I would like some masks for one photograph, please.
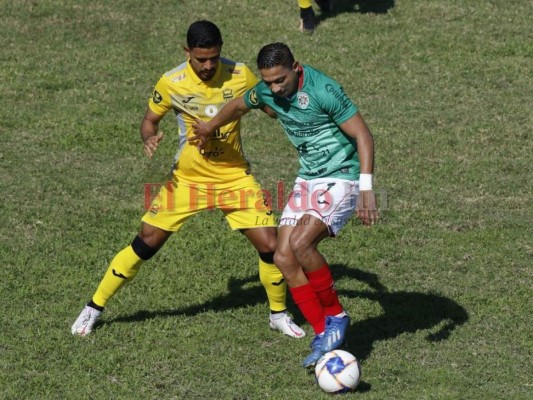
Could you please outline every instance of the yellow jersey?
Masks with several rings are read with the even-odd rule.
[[[187,141],[193,134],[191,125],[195,122],[195,116],[207,121],[215,116],[226,103],[237,97],[243,96],[245,92],[255,86],[258,80],[246,65],[221,58],[216,73],[210,81],[202,81],[196,74],[188,61],[167,72],[160,78],[148,103],[150,110],[159,115],[163,115],[172,109],[176,116],[179,132],[178,149],[175,159],[174,172],[179,181],[186,183],[203,183],[220,185],[249,175],[249,163],[245,158],[240,135],[240,119],[224,126],[217,130],[206,144],[206,148],[199,151],[194,144]]]

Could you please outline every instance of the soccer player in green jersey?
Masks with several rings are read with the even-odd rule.
[[[298,152],[300,167],[293,191],[282,213],[278,235],[278,242],[274,260],[282,272],[295,302],[306,319],[313,328],[315,336],[311,343],[311,354],[304,359],[303,367],[312,367],[324,353],[340,347],[343,343],[350,320],[339,300],[329,266],[317,247],[324,238],[336,235],[355,211],[365,225],[373,225],[378,219],[375,195],[372,189],[372,179],[374,159],[374,148],[372,135],[357,108],[344,92],[339,83],[314,68],[296,62],[290,49],[284,43],[273,43],[263,47],[258,54],[257,63],[262,79],[255,87],[245,92],[244,96],[231,101],[210,121],[197,121],[193,128],[196,135],[191,138],[200,147],[206,145],[209,135],[219,127],[247,113],[250,109],[268,106],[275,112],[286,133]]]

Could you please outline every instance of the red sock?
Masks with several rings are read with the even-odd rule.
[[[336,315],[343,312],[343,308],[339,301],[339,299],[335,288],[333,279],[328,264],[315,271],[306,273],[308,279],[310,284],[316,293],[324,310],[326,316]]]
[[[310,284],[305,284],[305,285],[289,289],[295,303],[298,307],[303,315],[313,328],[316,334],[320,334],[324,332],[325,328],[325,317],[324,310],[317,295]]]

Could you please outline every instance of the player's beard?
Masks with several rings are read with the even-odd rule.
[[[201,70],[199,74],[202,80],[205,81],[211,80],[214,76],[216,72],[216,68],[214,68],[210,70]]]

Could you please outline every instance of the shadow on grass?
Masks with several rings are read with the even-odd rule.
[[[320,12],[316,17],[316,24],[318,25],[323,21],[329,18],[331,18],[343,13],[380,14],[384,14],[388,13],[390,9],[394,8],[395,4],[395,0],[332,0],[333,7],[331,11]]]
[[[332,11],[326,12],[322,14],[334,15],[345,12],[355,12],[364,14],[366,13],[381,14],[385,14],[389,12],[389,10],[395,7],[395,0],[332,0]]]
[[[436,330],[427,335],[426,340],[433,342],[445,340],[455,328],[465,323],[468,319],[468,313],[462,306],[450,299],[436,294],[402,291],[391,292],[381,284],[376,274],[343,265],[332,265],[332,270],[335,280],[340,282],[350,278],[364,283],[371,289],[362,291],[339,289],[338,294],[351,298],[363,298],[378,302],[384,311],[379,316],[357,321],[357,310],[350,310],[354,318],[347,336],[347,348],[361,360],[368,358],[372,351],[375,342],[394,338],[403,333],[413,333],[420,330]],[[159,317],[192,316],[208,311],[221,312],[242,307],[247,307],[259,304],[266,304],[266,295],[256,275],[242,279],[230,279],[228,283],[228,293],[214,298],[205,303],[172,310],[152,311],[143,310],[134,314],[101,322],[102,325],[120,322],[135,322]],[[300,314],[295,308],[294,304],[289,301],[288,306],[298,324],[302,322]],[[250,287],[254,282],[258,283]]]
[[[339,281],[349,278],[354,279],[367,284],[371,290],[360,291],[343,289],[337,291],[340,295],[352,298],[363,298],[378,302],[383,310],[381,315],[356,322],[357,310],[352,311],[355,322],[352,322],[347,335],[347,348],[361,360],[368,358],[372,351],[375,342],[394,338],[404,333],[412,333],[422,330],[437,329],[426,336],[427,341],[436,342],[446,340],[455,328],[465,323],[468,319],[468,313],[463,307],[451,299],[436,294],[402,291],[390,292],[380,282],[376,274],[341,265],[332,265],[332,271],[335,279]]]
[[[184,316],[194,316],[204,312],[212,311],[221,312],[243,307],[249,307],[258,304],[264,304],[266,313],[268,309],[266,293],[260,283],[258,275],[254,275],[243,279],[230,278],[228,282],[228,293],[215,297],[204,303],[177,309],[157,311],[150,311],[142,310],[129,316],[120,317],[102,322],[102,325],[109,323],[120,322],[136,322],[159,317]],[[298,313],[293,304],[288,302],[288,306],[293,314]]]

